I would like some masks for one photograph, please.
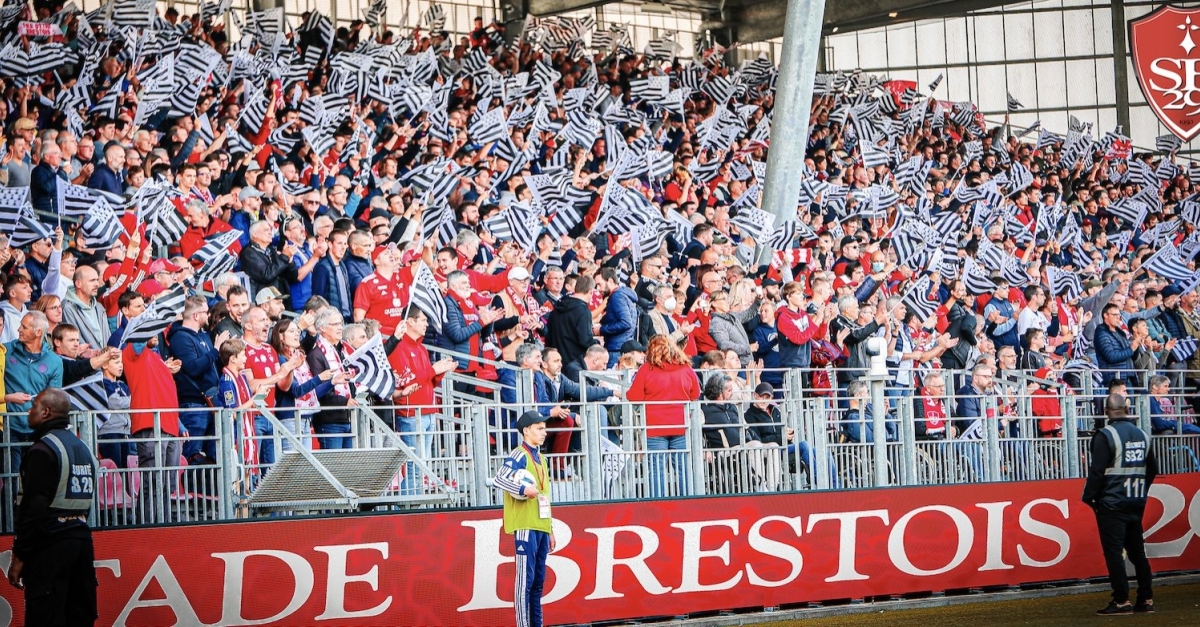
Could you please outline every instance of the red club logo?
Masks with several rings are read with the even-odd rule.
[[[1147,16],[1130,22],[1130,44],[1135,72],[1144,95],[1160,120],[1175,134],[1186,142],[1200,133],[1200,43],[1200,9],[1183,9],[1171,6],[1164,6]]]

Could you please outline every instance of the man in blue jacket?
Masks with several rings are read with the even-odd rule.
[[[119,196],[123,196],[125,184],[123,180],[125,164],[125,149],[115,141],[108,144],[104,151],[104,162],[98,165],[88,181],[88,187]]]
[[[202,451],[211,460],[217,460],[213,414],[209,400],[215,394],[219,381],[217,369],[218,352],[216,348],[229,338],[229,331],[223,331],[212,341],[204,329],[208,320],[209,308],[204,296],[190,296],[185,302],[182,321],[172,326],[168,335],[169,355],[181,361],[181,367],[174,375],[180,408],[186,410],[180,412],[179,418],[191,439],[184,444],[183,455],[190,460]],[[196,438],[208,437],[203,441]]]
[[[16,339],[6,344],[6,353],[4,378],[8,416],[5,424],[13,443],[33,441],[33,431],[25,414],[31,409],[33,398],[47,388],[62,388],[63,359],[53,352],[47,338],[49,322],[44,313],[32,311],[25,314],[21,319]],[[14,446],[9,450],[13,468],[19,468],[23,447]]]
[[[640,312],[636,293],[628,287],[621,284],[614,268],[602,268],[596,275],[596,286],[607,299],[605,312],[600,322],[600,333],[604,338],[604,343],[609,352],[609,368],[614,367],[619,359],[621,347],[628,341],[636,339]]]
[[[1131,342],[1126,336],[1119,306],[1110,303],[1102,309],[1102,323],[1097,326],[1094,337],[1098,368],[1101,370],[1102,380],[1105,384],[1114,379],[1124,379],[1128,382],[1133,369],[1132,357],[1144,340],[1145,336],[1135,337]]]

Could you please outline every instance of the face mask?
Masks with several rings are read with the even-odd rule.
[[[872,262],[871,266],[872,268],[872,272],[875,273],[882,272],[886,265],[882,262]]]
[[[674,311],[677,305],[677,301],[675,297],[670,297],[663,302],[664,306],[666,310],[670,311]]]

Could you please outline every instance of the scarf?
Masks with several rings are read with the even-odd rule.
[[[323,337],[319,337],[316,343],[316,347],[321,351],[329,365],[329,369],[335,371],[335,375],[344,372],[342,362],[342,356],[336,347]],[[346,398],[351,398],[352,394],[347,383],[342,383],[334,386],[335,393]]]
[[[482,325],[476,304],[470,299],[461,297],[456,291],[452,290],[448,292],[451,297],[458,305],[462,313],[464,326],[468,326],[473,323],[479,322]],[[476,333],[470,336],[469,341],[469,354],[478,357],[482,357],[481,333]],[[479,362],[475,360],[470,360],[468,364],[467,372],[476,372],[480,370],[480,366]]]

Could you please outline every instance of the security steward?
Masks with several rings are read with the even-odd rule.
[[[50,387],[34,397],[28,422],[34,430],[34,442],[22,459],[20,470],[21,485],[12,560],[8,573],[10,584],[24,590],[27,625],[50,626],[92,626],[97,618],[97,587],[92,536],[87,520],[94,496],[97,465],[90,449],[67,428],[70,400],[63,390]]]
[[[1142,520],[1149,490],[1157,474],[1157,467],[1149,436],[1133,423],[1127,412],[1127,400],[1122,394],[1111,394],[1106,398],[1105,409],[1109,424],[1095,433],[1090,444],[1091,460],[1082,500],[1095,510],[1100,539],[1112,589],[1112,601],[1104,608],[1097,611],[1098,615],[1126,615],[1135,613],[1153,613],[1152,571],[1145,553]],[[1131,604],[1123,551],[1135,568],[1138,586],[1137,605]]]

